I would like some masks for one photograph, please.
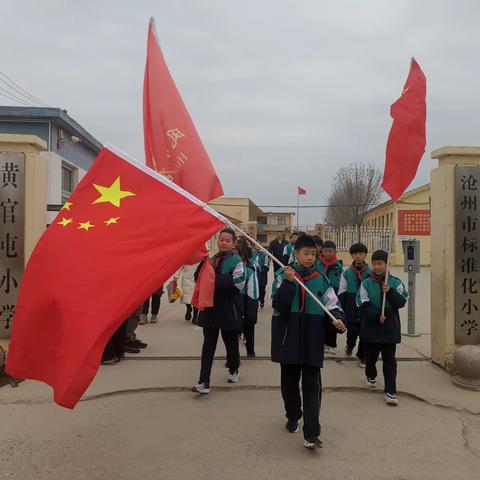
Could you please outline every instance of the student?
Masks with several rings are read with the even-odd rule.
[[[146,299],[143,305],[142,312],[140,316],[140,320],[139,324],[141,325],[148,324],[148,314],[150,307],[151,302],[151,323],[156,323],[158,322],[157,318],[160,307],[161,297],[164,293],[163,288],[163,284],[157,291],[153,293],[150,297]]]
[[[247,357],[255,357],[255,324],[257,323],[259,287],[258,286],[257,268],[255,261],[257,256],[253,254],[253,250],[248,242],[244,238],[240,238],[237,244],[237,253],[244,263],[245,273],[245,285],[242,292],[243,302],[243,332],[247,353]]]
[[[383,367],[385,400],[388,405],[398,405],[396,392],[397,363],[395,358],[396,344],[401,343],[401,333],[399,309],[405,306],[408,296],[405,286],[397,277],[389,275],[386,283],[385,279],[388,259],[387,251],[377,250],[372,255],[372,263],[373,269],[368,278],[362,281],[357,297],[357,301],[361,314],[361,339],[365,346],[366,360],[366,385],[371,388],[376,388],[376,379],[377,375],[376,364],[380,352],[382,356]],[[386,296],[385,315],[381,315],[384,292]]]
[[[294,247],[296,241],[298,237],[298,233],[294,231],[293,231],[290,236],[290,243],[286,244],[284,248],[282,260],[284,265],[289,265],[294,259],[293,255]]]
[[[338,294],[342,307],[345,313],[346,322],[348,330],[347,333],[347,343],[345,353],[347,357],[351,357],[358,338],[359,341],[356,355],[358,359],[358,366],[365,369],[365,361],[364,346],[360,339],[360,318],[356,302],[356,296],[362,280],[366,279],[372,270],[365,261],[368,251],[367,247],[361,243],[356,243],[350,247],[350,252],[353,261],[349,268],[344,271],[341,277]]]
[[[290,265],[294,263],[295,261],[295,253],[294,246],[291,250],[290,255],[287,261],[288,262],[284,264],[286,265]],[[297,239],[299,236],[306,235],[306,233],[302,231],[298,231],[300,232],[297,232]],[[286,256],[284,259],[285,262],[286,258]]]
[[[328,241],[323,242],[322,253],[319,259],[319,267],[321,272],[325,274],[330,281],[337,295],[340,283],[341,276],[343,272],[343,261],[337,258],[336,244],[332,241]]]
[[[195,392],[207,395],[210,391],[210,376],[219,334],[221,332],[227,353],[228,383],[236,383],[239,378],[239,369],[240,361],[238,336],[243,327],[242,304],[241,292],[245,284],[245,269],[242,259],[234,254],[236,236],[233,229],[225,228],[220,233],[217,244],[219,252],[211,258],[216,274],[214,296],[214,305],[198,313],[198,325],[203,328],[204,341],[202,350],[201,367],[198,383],[191,388]]]
[[[316,254],[317,261],[319,260],[322,253],[323,243],[323,241],[321,237],[317,235],[311,237],[313,238],[317,248],[317,256]]]
[[[195,287],[195,281],[194,276],[199,264],[199,263],[191,265],[184,265],[175,273],[174,278],[177,282],[181,276],[180,286],[182,291],[182,296],[179,302],[187,306],[186,307],[185,320],[188,321],[192,320],[193,325],[197,323],[198,310],[193,306],[191,304],[192,299]]]
[[[256,260],[257,272],[259,287],[259,304],[261,308],[264,308],[266,288],[268,281],[268,273],[270,265],[270,259],[267,254],[260,249],[255,243],[253,248],[254,248],[256,255]]]
[[[281,364],[281,389],[287,417],[286,429],[292,433],[297,432],[302,414],[302,405],[299,386],[300,378],[302,383],[303,409],[304,427],[303,425],[304,443],[305,448],[314,448],[323,446],[319,440],[320,430],[321,377],[320,370],[323,365],[324,353],[325,323],[332,321],[318,305],[295,281],[295,277],[307,286],[336,318],[335,327],[342,332],[346,330],[342,320],[344,316],[335,293],[326,276],[319,271],[316,264],[316,246],[314,240],[309,235],[302,235],[297,240],[295,246],[296,262],[290,267],[284,267],[274,282],[271,353],[272,361]]]
[[[338,293],[341,276],[343,272],[343,264],[342,260],[337,259],[336,253],[336,244],[332,241],[327,240],[323,244],[321,257],[317,261],[319,270],[327,276],[336,294]],[[325,353],[330,353],[335,354],[335,349],[337,346],[337,335],[336,330],[327,325],[325,341]]]

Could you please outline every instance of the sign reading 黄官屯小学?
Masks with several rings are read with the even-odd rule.
[[[24,200],[24,173],[25,159],[23,153],[0,152],[0,338],[9,336],[11,329],[19,288],[24,266],[24,213],[25,209]]]
[[[455,171],[455,281],[455,342],[460,345],[471,344],[480,344],[480,166],[456,166]]]

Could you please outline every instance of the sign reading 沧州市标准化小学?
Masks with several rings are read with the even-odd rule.
[[[456,166],[455,171],[455,315],[455,342],[460,345],[473,344],[480,344],[480,166]]]

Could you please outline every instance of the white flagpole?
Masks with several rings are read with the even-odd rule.
[[[395,227],[394,229],[395,223],[395,218],[396,202],[393,202],[393,212],[391,228],[391,236],[389,244],[387,263],[387,267],[385,277],[385,284],[388,284],[388,280],[390,275],[390,264],[393,247],[394,237]],[[386,294],[387,293],[383,292],[382,305],[381,316],[385,316],[386,298]]]
[[[298,233],[299,229],[299,201],[300,195],[297,186],[297,215],[296,230]]]
[[[305,284],[301,282],[298,278],[294,277],[294,279],[297,283],[322,309],[330,318],[335,326],[340,322],[333,315],[317,297],[308,288]],[[249,235],[230,221],[228,221],[229,226],[261,249],[265,253],[275,262],[279,265],[283,267],[285,266],[278,260],[267,250],[259,243]]]

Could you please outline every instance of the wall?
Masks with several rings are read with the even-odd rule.
[[[69,160],[70,162],[84,170],[88,170],[93,163],[97,155],[97,153],[93,151],[81,142],[77,143],[67,143],[71,141],[71,137],[72,133],[63,128],[65,142],[59,148],[58,143],[59,127],[52,121],[51,130],[51,138],[50,151],[51,151]]]
[[[431,190],[432,236],[435,240],[432,244],[431,291],[431,308],[432,336],[431,340],[432,356],[432,361],[446,368],[450,368],[453,356],[457,346],[455,340],[455,295],[457,278],[455,268],[458,257],[455,247],[455,193],[454,182],[456,165],[480,165],[480,147],[444,147],[432,152],[431,157],[439,161],[439,167],[431,171]]]
[[[390,228],[394,224],[394,241],[392,257],[392,265],[399,266],[403,266],[403,257],[402,236],[399,233],[399,226],[398,222],[399,216],[399,212],[403,210],[430,210],[430,187],[427,188],[421,187],[404,194],[395,207],[391,202],[387,202],[369,211],[364,218],[363,224],[375,228]],[[427,266],[431,265],[431,235],[406,235],[403,238],[414,238],[420,240],[420,260],[422,265]],[[377,221],[375,226],[375,218]]]
[[[58,205],[62,204],[62,164],[65,163],[74,169],[75,173],[75,188],[87,172],[83,169],[66,160],[54,152],[42,152],[41,156],[47,159],[48,165],[48,199],[47,197],[48,204],[54,205]],[[49,225],[59,212],[54,211],[52,212],[47,212],[47,219]]]
[[[27,120],[23,119],[21,120],[0,120],[0,134],[9,134],[34,135],[45,141],[47,145],[47,149],[49,148],[50,140],[50,122],[47,120]]]
[[[234,218],[238,220],[243,224],[248,224],[250,217],[249,207],[250,207],[248,198],[236,197],[221,197],[211,201],[207,204],[220,213]]]
[[[0,134],[0,150],[7,152],[25,152],[25,263],[26,263],[36,243],[46,227],[47,209],[46,211],[47,199],[47,181],[48,173],[47,160],[39,155],[39,150],[46,148],[46,143],[38,137],[29,135],[8,135]]]

